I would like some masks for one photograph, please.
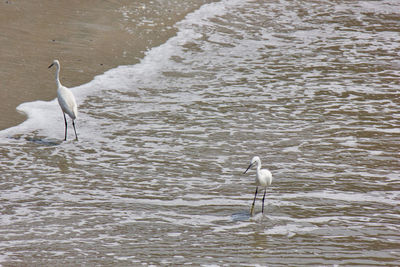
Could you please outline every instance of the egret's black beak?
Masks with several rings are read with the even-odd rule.
[[[53,62],[48,68],[51,68],[54,64]]]
[[[253,162],[252,165],[251,163],[243,174],[247,174],[246,173],[254,164]]]

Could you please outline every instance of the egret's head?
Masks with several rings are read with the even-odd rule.
[[[251,161],[250,164],[244,173],[245,174],[249,169],[255,165],[255,163],[260,162],[260,158],[258,156],[254,156]]]
[[[59,62],[56,58],[53,62],[48,68],[50,68],[54,65],[58,66],[59,68]]]
[[[253,165],[257,162],[260,162],[260,158],[258,156],[254,156],[251,161],[252,166]]]

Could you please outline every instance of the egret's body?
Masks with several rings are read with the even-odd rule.
[[[256,156],[254,157],[253,157],[250,164],[244,173],[245,173],[255,164],[257,164],[256,179],[255,178],[256,185],[256,189],[254,198],[251,209],[250,214],[253,214],[254,207],[257,194],[258,190],[258,186],[264,188],[264,193],[262,201],[262,214],[264,211],[264,204],[266,192],[266,188],[270,185],[271,185],[273,179],[272,175],[270,171],[266,169],[261,169],[261,162],[260,157]]]
[[[67,88],[62,85],[59,79],[60,65],[59,61],[58,60],[54,60],[52,64],[48,67],[51,68],[54,64],[57,68],[56,72],[57,94],[57,96],[58,102],[62,110],[64,118],[65,124],[65,137],[64,141],[68,140],[67,139],[67,120],[65,114],[69,114],[68,115],[72,120],[72,122],[76,138],[78,141],[78,137],[76,132],[75,123],[75,118],[76,120],[78,114],[76,101],[74,96],[72,92]]]

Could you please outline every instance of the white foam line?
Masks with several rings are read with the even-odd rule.
[[[374,202],[387,204],[392,205],[400,205],[400,192],[394,191],[386,191],[384,192],[376,191],[365,193],[350,192],[330,191],[320,191],[322,192],[299,193],[282,195],[282,199],[312,198],[326,199],[339,200],[351,202]]]
[[[289,237],[289,238],[294,236],[297,234],[307,232],[311,232],[319,229],[319,227],[315,226],[302,226],[295,224],[287,224],[283,225],[280,225],[265,229],[265,233],[268,235],[285,235]]]
[[[251,221],[245,221],[247,222],[242,222],[229,225],[222,226],[218,226],[214,227],[214,232],[222,232],[227,231],[232,232],[232,230],[243,228],[244,228],[254,223]]]

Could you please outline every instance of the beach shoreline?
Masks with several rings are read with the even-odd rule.
[[[54,70],[46,69],[55,58],[61,61],[61,82],[68,87],[74,87],[91,81],[94,77],[120,65],[132,65],[138,63],[147,50],[160,45],[176,34],[175,23],[181,20],[189,13],[197,9],[205,3],[216,2],[211,0],[194,1],[187,1],[183,4],[179,5],[170,1],[143,1],[136,3],[129,1],[68,1],[34,0],[21,2],[13,1],[1,1],[0,6],[0,50],[0,63],[2,67],[0,71],[0,111],[2,115],[0,121],[0,130],[15,126],[26,120],[26,115],[18,112],[16,108],[22,103],[40,100],[50,101],[56,97],[56,86],[54,80]]]

